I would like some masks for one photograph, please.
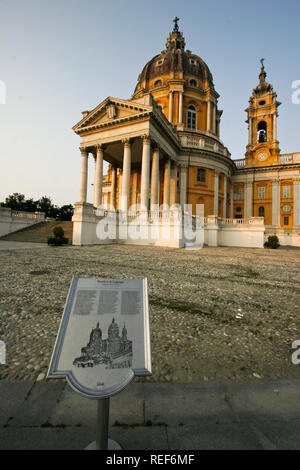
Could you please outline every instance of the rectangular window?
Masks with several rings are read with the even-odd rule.
[[[202,169],[198,168],[197,171],[197,181],[200,182],[205,182],[206,175],[205,174],[205,169]]]
[[[234,191],[234,200],[243,200],[243,192],[242,188],[235,188]]]
[[[288,216],[284,216],[284,225],[287,226],[289,225],[289,217]]]
[[[187,127],[190,129],[196,129],[196,113],[195,115],[191,115],[189,112],[188,117]]]
[[[265,197],[265,186],[260,186],[262,187],[258,187],[258,198],[260,199],[264,199]]]
[[[283,198],[290,198],[291,196],[291,189],[290,185],[286,185],[284,186],[283,187]]]

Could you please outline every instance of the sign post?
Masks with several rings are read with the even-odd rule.
[[[107,450],[108,446],[108,437],[109,415],[109,398],[105,398],[97,400],[97,422],[96,445],[96,450]]]
[[[124,389],[132,380],[136,376],[152,375],[151,360],[149,316],[149,307],[147,287],[147,279],[102,279],[73,277],[48,370],[47,378],[54,378],[65,377],[72,388],[85,397],[97,399],[97,426],[96,441],[88,446],[89,450],[93,448],[104,450],[108,448],[118,449],[118,444],[108,439],[109,413],[109,398]]]

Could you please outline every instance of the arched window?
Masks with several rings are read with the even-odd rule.
[[[258,123],[257,132],[257,142],[259,143],[266,142],[267,140],[267,125],[265,121],[261,121]]]
[[[197,114],[195,106],[191,105],[188,106],[187,119],[187,128],[192,129],[196,129],[196,120]]]
[[[190,85],[194,87],[198,86],[197,85],[197,84],[196,80],[190,80]]]
[[[259,215],[260,217],[264,217],[265,213],[264,207],[262,206],[260,206],[259,209]]]
[[[156,82],[155,80],[154,87],[156,87],[162,86],[162,81],[161,80],[157,80]]]

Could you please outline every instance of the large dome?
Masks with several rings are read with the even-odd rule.
[[[212,88],[214,91],[213,77],[207,65],[199,56],[194,54],[190,51],[185,49],[185,41],[183,35],[178,29],[177,21],[174,20],[175,24],[173,31],[170,34],[166,44],[166,49],[151,59],[144,67],[138,78],[138,82],[135,90],[134,95],[142,89],[149,89],[149,82],[156,78],[167,76],[173,76],[174,79],[186,79],[186,78],[199,80],[204,88]]]

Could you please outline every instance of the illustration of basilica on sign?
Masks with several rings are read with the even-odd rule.
[[[89,341],[87,346],[81,348],[81,356],[74,359],[73,364],[78,367],[93,367],[99,364],[105,364],[107,368],[128,368],[132,366],[132,341],[127,339],[127,330],[124,323],[121,336],[119,333],[119,327],[114,318],[108,329],[108,335],[107,339],[102,339],[102,332],[99,326],[99,322],[97,323],[96,328],[93,328],[91,332]]]

